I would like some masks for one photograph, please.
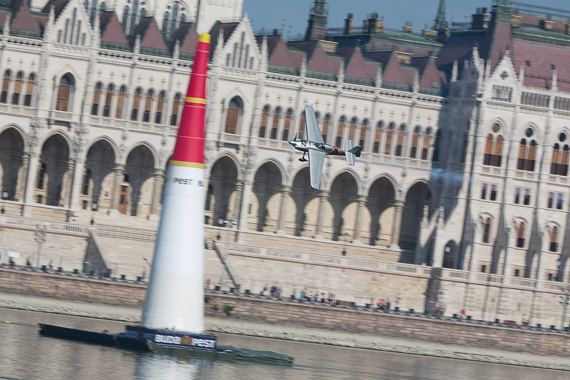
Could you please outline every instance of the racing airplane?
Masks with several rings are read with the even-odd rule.
[[[305,156],[308,152],[309,158],[310,178],[311,186],[318,190],[320,186],[322,172],[325,156],[330,155],[345,156],[348,165],[354,166],[355,162],[355,157],[361,157],[362,146],[353,146],[353,142],[349,139],[345,139],[345,151],[339,148],[325,143],[321,133],[315,113],[312,105],[305,105],[305,113],[307,140],[295,138],[287,142],[296,149],[303,152],[303,157],[299,161],[307,161]]]

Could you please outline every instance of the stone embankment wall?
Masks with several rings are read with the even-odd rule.
[[[566,356],[570,356],[570,334],[564,334],[476,324],[472,323],[425,318],[334,307],[221,294],[209,293],[210,298],[205,307],[206,314],[221,317],[225,316],[224,310],[227,304],[234,307],[229,318],[264,323],[290,325],[384,336],[460,345],[465,345],[500,349],[537,354]],[[0,291],[86,302],[125,306],[142,306],[146,290],[145,285],[124,283],[68,276],[62,276],[43,273],[4,269],[0,268]]]

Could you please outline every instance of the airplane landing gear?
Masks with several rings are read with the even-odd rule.
[[[299,161],[304,162],[308,161],[305,157],[306,151],[305,153],[304,151],[303,156],[302,158],[299,158]]]

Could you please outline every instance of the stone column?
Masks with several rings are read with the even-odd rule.
[[[403,210],[404,206],[404,201],[395,201],[394,206],[395,210],[393,222],[392,238],[390,248],[394,248],[399,249],[399,241],[401,229],[402,215]]]
[[[158,221],[160,216],[159,215],[159,210],[160,198],[162,191],[164,175],[165,171],[162,169],[155,169],[153,174],[154,180],[153,193],[152,197],[150,214],[147,217],[149,221]]]
[[[479,251],[481,242],[482,234],[482,228],[481,224],[477,221],[473,223],[473,239],[469,267],[469,271],[473,273],[478,272]]]
[[[229,210],[232,216],[236,221],[239,220],[241,209],[241,203],[243,194],[244,182],[243,180],[239,179],[237,181],[236,179],[234,204],[233,206],[229,205]]]
[[[117,208],[119,203],[120,191],[120,184],[122,183],[125,169],[125,165],[121,164],[117,164],[114,168],[115,176],[112,194],[111,208],[108,212],[109,216],[114,216],[119,213]]]
[[[61,197],[63,201],[61,206],[65,208],[70,208],[71,196],[73,183],[75,163],[75,159],[69,159],[67,163],[67,169],[66,173],[65,178],[62,182],[64,195]]]
[[[289,197],[291,193],[291,186],[283,186],[281,190],[281,201],[278,219],[278,224],[276,233],[282,235],[286,234],[284,228],[287,209],[287,202]]]
[[[538,280],[537,287],[539,287],[541,282],[544,280],[545,274],[545,261],[548,256],[550,240],[550,232],[548,228],[543,228],[539,234],[541,242],[541,249],[539,253],[538,261],[537,266],[536,279]]]
[[[24,152],[22,159],[22,166],[20,170],[20,174],[18,177],[18,184],[16,192],[14,195],[14,200],[24,203],[24,198],[26,186],[26,181],[28,174],[28,170],[30,159],[30,155],[28,152]]]
[[[360,244],[360,234],[361,226],[362,210],[365,205],[367,199],[366,196],[359,196],[357,199],[357,206],[355,222],[353,237],[353,243]]]
[[[84,173],[85,158],[80,158],[75,160],[75,163],[73,175],[73,179],[71,187],[70,202],[69,206],[71,213],[70,217],[72,218],[76,217],[79,209],[79,197],[81,190],[81,184]]]
[[[31,217],[32,213],[31,214],[32,209],[31,208],[34,202],[33,197],[36,184],[38,166],[40,154],[36,152],[29,152],[30,158],[28,167],[28,171],[25,188],[24,205],[23,216],[27,217]]]
[[[248,223],[249,207],[250,199],[252,188],[252,180],[244,180],[243,183],[243,188],[242,192],[240,209],[238,225],[239,234],[238,235],[238,243],[243,232],[248,231]]]
[[[512,226],[507,226],[506,230],[507,240],[507,245],[505,248],[505,254],[502,275],[506,277],[511,277],[513,273],[512,272],[512,248],[517,244],[515,244],[517,237],[517,232],[514,225]]]
[[[325,204],[328,200],[330,193],[327,191],[320,191],[319,193],[319,197],[320,199],[316,225],[316,231],[314,237],[314,238],[319,240],[323,240],[322,231],[322,225],[324,217],[324,212]]]

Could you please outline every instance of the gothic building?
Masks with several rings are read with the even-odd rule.
[[[568,169],[570,102],[570,28],[565,11],[557,19],[535,6],[532,13],[505,0],[495,0],[491,13],[480,8],[468,24],[448,25],[442,0],[433,27],[416,33],[410,24],[399,30],[386,30],[383,19],[372,13],[359,27],[350,13],[341,28],[329,28],[326,1],[315,0],[304,39],[286,41],[277,31],[270,35],[255,35],[239,0],[179,1],[16,0],[4,2],[0,10],[0,72],[3,76],[0,98],[0,159],[3,208],[7,214],[74,222],[84,210],[152,219],[159,217],[164,172],[174,141],[198,33],[208,31],[212,37],[208,100],[206,156],[209,186],[205,207],[205,222],[212,227],[229,217],[237,220],[238,240],[252,243],[278,235],[302,242],[309,249],[318,242],[345,242],[365,258],[545,280],[563,281],[568,263]],[[345,137],[364,147],[355,167],[347,167],[343,159],[326,158],[320,192],[310,188],[307,163],[286,143],[288,139],[305,136],[303,107],[313,103],[326,142],[342,147]]]

